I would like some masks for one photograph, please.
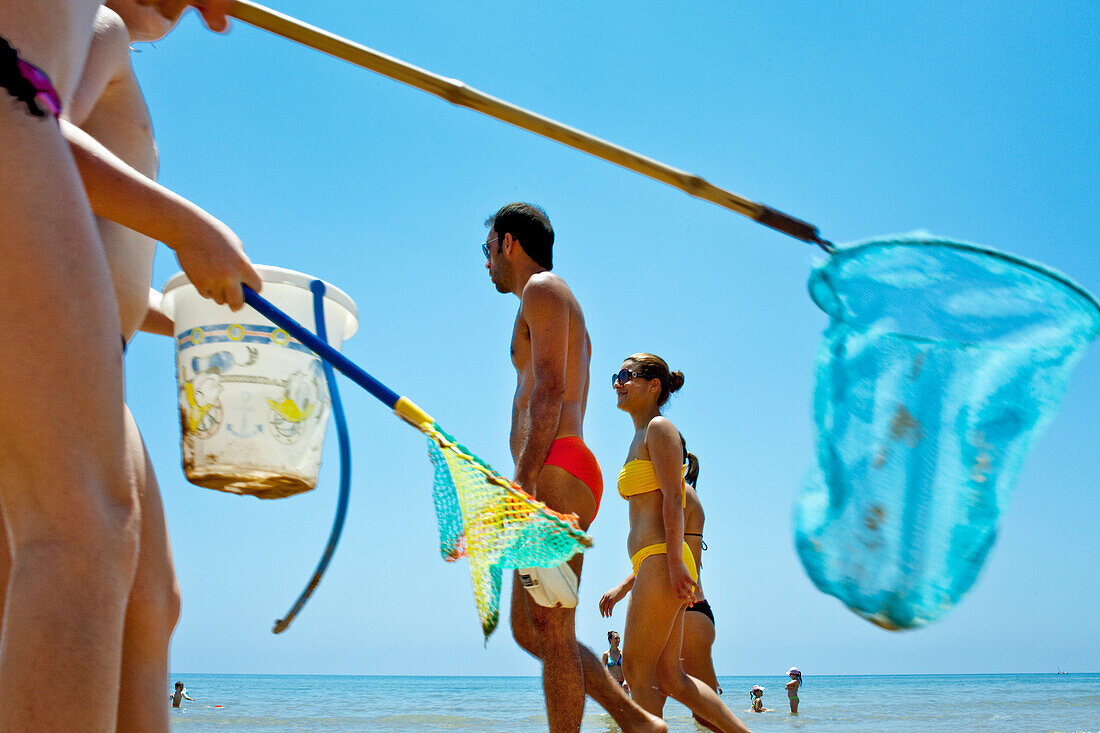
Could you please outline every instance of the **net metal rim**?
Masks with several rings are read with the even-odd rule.
[[[844,323],[849,323],[827,303],[822,302],[812,284],[816,278],[821,277],[820,272],[839,259],[848,259],[866,250],[894,246],[939,247],[988,256],[1027,270],[1070,290],[1081,299],[1084,311],[1091,309],[1093,322],[1090,340],[1100,335],[1100,301],[1087,290],[1067,275],[1046,265],[1009,253],[975,243],[951,239],[920,230],[910,233],[875,237],[837,245],[830,257],[819,264],[811,274],[810,296],[814,303],[831,318]],[[916,341],[956,342],[963,345],[971,342],[951,339],[932,339],[899,332],[890,332],[899,337]]]

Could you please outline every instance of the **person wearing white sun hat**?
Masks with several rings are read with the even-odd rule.
[[[791,667],[788,671],[788,675],[791,679],[785,686],[789,700],[791,715],[797,715],[799,702],[798,691],[802,683],[801,671],[796,667]]]

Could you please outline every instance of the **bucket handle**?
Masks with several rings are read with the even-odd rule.
[[[328,388],[338,435],[341,465],[339,497],[333,526],[321,558],[311,578],[287,614],[276,621],[272,630],[275,635],[284,632],[315,591],[331,560],[343,530],[350,496],[351,453],[349,436],[345,416],[332,367],[327,359],[322,359],[322,368]],[[325,284],[315,278],[309,285],[313,294],[314,316],[317,332],[316,337],[309,335],[328,348],[324,309]],[[261,298],[245,284],[246,301],[249,293],[256,297]],[[310,332],[295,323],[305,334]]]

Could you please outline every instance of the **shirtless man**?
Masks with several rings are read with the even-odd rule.
[[[241,282],[261,286],[235,238],[223,224],[128,167],[57,113],[69,111],[80,76],[87,57],[98,0],[0,0],[0,65],[4,104],[0,104],[0,243],[0,343],[0,506],[3,529],[0,575],[6,593],[0,651],[0,730],[56,730],[167,729],[167,704],[158,705],[167,668],[167,649],[178,601],[159,496],[140,437],[123,401],[121,344],[144,318],[149,298],[147,271],[130,233],[103,229],[114,245],[106,250],[88,207],[173,245],[184,269],[201,293],[239,309],[243,304]],[[147,167],[152,146],[148,123],[130,99],[131,107],[116,107],[116,138],[121,153]],[[115,67],[100,89],[107,99],[106,81],[116,81]],[[132,157],[144,142],[146,157]],[[130,39],[122,38],[122,59]]]
[[[519,378],[513,405],[510,445],[515,465],[515,482],[553,510],[577,515],[581,528],[587,530],[596,515],[602,492],[602,480],[597,462],[581,439],[589,382],[590,342],[581,308],[563,279],[551,273],[554,232],[544,212],[531,204],[515,203],[504,206],[485,223],[490,230],[483,248],[490,277],[498,292],[515,294],[521,301],[511,341],[511,357]],[[596,654],[575,641],[575,607],[543,607],[530,598],[517,572],[514,579],[511,612],[512,634],[521,647],[542,661],[544,690],[550,731],[579,731],[586,693],[601,704],[626,731],[666,731],[665,723],[634,704],[607,673]],[[580,580],[582,557],[579,553],[567,565]]]

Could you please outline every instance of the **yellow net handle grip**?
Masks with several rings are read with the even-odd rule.
[[[403,395],[394,405],[394,410],[395,414],[423,432],[427,432],[435,423],[434,419],[421,408]]]

